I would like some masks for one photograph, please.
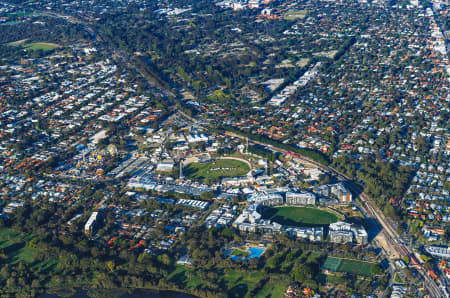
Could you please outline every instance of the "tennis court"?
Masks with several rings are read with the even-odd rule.
[[[374,263],[357,260],[328,257],[323,264],[322,268],[335,272],[345,272],[369,277],[373,275],[376,270],[377,264]]]
[[[323,269],[326,269],[335,272],[337,272],[340,265],[342,261],[342,259],[330,257],[328,257],[324,263],[323,265]]]

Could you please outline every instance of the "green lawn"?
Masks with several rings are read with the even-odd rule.
[[[337,272],[346,272],[368,277],[372,276],[372,267],[377,265],[374,263],[366,262],[358,260],[343,259],[331,257],[328,257],[324,263],[323,268],[326,269]]]
[[[24,236],[16,232],[11,229],[5,228],[0,228],[0,250],[1,248],[7,257],[6,262],[10,264],[15,264],[19,262],[23,262],[32,265],[33,269],[37,271],[46,272],[53,270],[57,263],[57,260],[55,259],[39,262],[36,261],[33,256],[33,255],[40,250],[37,248],[31,248],[27,246],[28,241],[34,237],[32,235],[28,235]]]
[[[290,10],[286,13],[285,18],[287,20],[292,20],[301,19],[305,18],[307,14],[307,10]]]
[[[186,266],[176,265],[176,269],[171,273],[168,275],[167,279],[179,285],[179,286],[187,289],[192,288],[197,288],[201,286],[202,285],[202,281],[198,275],[197,275],[193,269],[185,267]]]
[[[264,272],[254,272],[250,273],[237,270],[229,271],[222,274],[218,281],[222,285],[227,288],[228,296],[231,297],[244,297],[251,291],[264,276]],[[168,275],[167,279],[175,283],[180,287],[187,290],[190,289],[200,289],[208,286],[209,280],[199,277],[198,272],[193,269],[182,266],[176,265],[176,269]]]
[[[338,216],[333,213],[315,208],[305,207],[279,207],[275,208],[267,208],[263,213],[263,218],[272,220],[281,224],[285,225],[289,225],[296,226],[306,224],[320,225],[324,225],[336,222],[339,220]]]
[[[12,17],[19,17],[32,16],[35,14],[32,12],[16,12],[12,13],[8,13],[7,16]]]
[[[396,273],[394,278],[394,282],[396,283],[400,283],[400,284],[404,283],[403,279],[401,277],[398,273]]]
[[[48,43],[38,42],[36,43],[32,43],[24,45],[25,50],[26,49],[33,50],[38,50],[49,51],[59,47],[59,45],[52,43]]]
[[[246,251],[239,249],[234,249],[232,253],[232,256],[236,256],[245,257],[249,256],[251,254],[247,251]]]
[[[279,277],[281,278],[273,278],[266,283],[256,294],[255,297],[272,297],[274,298],[279,297],[283,297],[284,292],[285,293],[286,289],[290,282],[290,280],[285,278]]]
[[[23,237],[19,234],[9,229],[2,228],[0,231],[0,247],[4,252],[8,259],[8,262],[13,264],[17,263],[21,261],[26,263],[30,263],[34,262],[33,255],[38,249],[32,249],[26,246],[27,242],[33,237],[27,236]]]
[[[264,272],[258,271],[260,272],[254,272],[250,273],[242,271],[234,271],[227,271],[221,279],[221,282],[224,282],[227,287],[228,291],[228,297],[244,297],[249,292],[254,289],[256,285],[264,276]]]
[[[17,21],[9,21],[5,23],[2,24],[5,25],[15,25],[21,23]]]
[[[192,163],[186,166],[183,171],[184,174],[191,179],[206,178],[218,179],[226,177],[234,177],[243,176],[247,174],[250,170],[249,166],[244,162],[236,160],[226,159],[219,159],[206,163]]]
[[[311,251],[311,253],[310,251],[306,260],[306,263],[313,263],[318,261],[323,255],[321,252],[317,252]]]

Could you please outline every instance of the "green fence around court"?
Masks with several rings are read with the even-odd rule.
[[[328,257],[324,263],[322,267],[325,269],[335,272],[337,272],[340,265],[341,265],[342,259],[330,257]]]
[[[342,258],[328,257],[323,264],[322,268],[335,272],[345,272],[358,275],[367,277],[371,277],[379,271],[378,265],[376,263],[358,260]]]

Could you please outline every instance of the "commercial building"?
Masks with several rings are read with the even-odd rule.
[[[93,235],[95,232],[98,224],[99,216],[99,212],[93,212],[89,218],[85,225],[85,233],[89,235]]]
[[[170,161],[164,161],[157,164],[156,172],[157,171],[172,171],[174,166],[174,163]]]
[[[287,192],[286,195],[286,204],[289,205],[315,205],[316,203],[316,197],[314,194],[306,192],[297,193]]]
[[[446,259],[450,259],[450,247],[432,246],[428,246],[425,248],[426,252],[427,252],[433,256],[442,258]]]
[[[344,183],[333,184],[332,187],[331,192],[338,197],[339,201],[342,203],[351,203],[352,201],[352,193],[347,189],[345,187],[343,184]]]
[[[355,243],[364,245],[368,243],[368,234],[366,230],[361,226],[345,222],[340,221],[335,223],[330,224],[329,229],[330,242],[341,243],[352,243],[355,239]]]
[[[277,193],[258,192],[253,194],[252,194],[248,197],[248,201],[249,201],[258,205],[268,206],[272,206],[283,205],[284,201],[283,196]]]
[[[314,188],[313,190],[316,194],[327,197],[331,195],[331,194],[337,197],[340,203],[343,204],[347,204],[352,202],[352,193],[346,188],[342,182],[341,183],[333,184],[321,185]]]
[[[273,234],[281,232],[283,226],[277,223],[268,220],[264,220],[261,215],[257,210],[258,205],[254,204],[243,210],[242,214],[240,214],[234,222],[233,227],[241,231],[246,232],[256,232],[258,231],[269,234]]]
[[[330,238],[330,241],[336,243],[352,243],[353,241],[353,233],[350,231],[345,230],[343,231],[336,231],[330,230],[329,234]]]
[[[288,227],[284,229],[289,235],[294,237],[298,239],[306,239],[312,242],[321,241],[323,240],[323,227]]]

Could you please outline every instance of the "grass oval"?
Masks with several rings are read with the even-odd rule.
[[[295,226],[308,225],[327,225],[339,221],[339,217],[335,214],[327,211],[316,208],[308,207],[284,207],[266,208],[263,213],[263,218],[272,220],[273,221],[285,225]]]

